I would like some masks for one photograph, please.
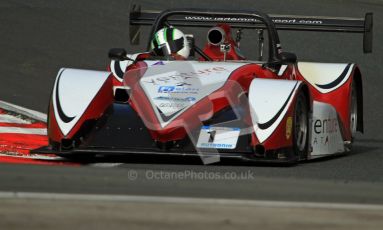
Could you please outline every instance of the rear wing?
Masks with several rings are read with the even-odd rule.
[[[273,22],[276,30],[313,31],[320,32],[338,32],[359,33],[363,34],[363,51],[366,53],[372,53],[373,25],[373,13],[366,13],[364,18],[329,17],[317,16],[278,15],[272,14],[268,15]],[[244,16],[235,13],[240,11],[234,11],[234,13],[228,14],[226,12],[224,16],[207,16],[206,13],[199,16],[197,12],[190,15],[173,15],[167,20],[170,25],[190,27],[210,27],[214,26],[218,23],[228,23],[235,28],[246,28],[263,29],[265,28],[265,24],[256,19]],[[130,16],[130,40],[132,44],[138,44],[140,35],[140,26],[151,26],[155,24],[157,18],[162,13],[159,11],[141,11],[141,7],[136,5],[132,5],[129,16]]]

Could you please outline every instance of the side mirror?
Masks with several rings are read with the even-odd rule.
[[[286,52],[282,52],[280,55],[281,60],[283,64],[287,64],[296,63],[297,61],[297,56],[293,53]]]
[[[127,53],[125,49],[121,48],[112,48],[111,50],[110,48],[108,55],[110,59],[119,61],[128,60],[133,60],[128,57],[127,58]]]

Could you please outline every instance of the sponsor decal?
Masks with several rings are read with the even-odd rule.
[[[158,90],[159,93],[164,93],[173,92],[175,88],[175,86],[160,86]]]
[[[184,108],[185,106],[185,104],[183,103],[166,102],[165,102],[163,103],[161,103],[157,106],[160,108],[168,107],[173,108]]]
[[[181,114],[196,103],[224,85],[232,72],[245,64],[239,63],[228,63],[224,65],[217,65],[213,63],[199,62],[191,61],[193,62],[173,62],[169,63],[165,62],[166,66],[159,66],[155,68],[148,69],[140,80],[140,85],[149,99],[152,106],[159,120],[162,127],[164,127]]]
[[[235,149],[236,147],[240,132],[240,128],[225,127],[221,127],[203,126],[201,129],[197,144],[197,148],[201,148],[224,149]]]
[[[162,102],[156,103],[157,107],[161,109],[171,109],[171,111],[176,112],[177,112],[183,109],[189,105],[194,104],[196,100],[196,98],[194,97],[190,97],[180,98],[174,97],[160,96],[153,99],[159,101],[164,101]]]
[[[290,139],[292,131],[292,127],[293,123],[292,117],[291,116],[287,118],[286,125],[286,138],[287,140]]]
[[[203,148],[208,148],[223,149],[234,149],[235,147],[234,145],[234,148],[232,144],[216,143],[202,143],[201,146]]]
[[[181,85],[173,86],[159,86],[158,91],[158,93],[182,93],[197,94],[199,90],[199,88],[193,87],[184,87],[184,85],[191,85],[187,83],[182,83]]]
[[[155,63],[151,66],[161,65],[165,65],[166,64],[162,61],[159,61]]]
[[[194,97],[190,97],[180,98],[170,97],[160,96],[153,99],[158,100],[173,101],[188,102],[196,101],[196,98]]]
[[[329,118],[327,119],[322,119],[324,120],[319,119],[315,120],[314,125],[314,132],[318,134],[329,134],[333,133],[338,132],[338,123],[336,118]]]
[[[325,145],[329,144],[329,136],[338,132],[339,128],[338,127],[338,122],[337,118],[330,118],[326,119],[318,119],[314,121],[313,126],[314,131],[316,135],[315,136],[313,142],[313,144],[320,144]]]
[[[143,78],[142,81],[144,83],[156,85],[163,85],[172,82],[176,82],[175,86],[179,86],[190,85],[192,84],[187,80],[190,79],[197,78],[203,76],[207,76],[211,74],[213,74],[225,72],[231,72],[224,67],[218,67],[220,66],[216,67],[213,67],[205,69],[188,72],[180,72],[176,71],[172,72],[167,76],[160,76],[152,78],[146,77]]]
[[[206,21],[227,22],[232,22],[251,23],[262,23],[261,21],[254,18],[238,17],[218,17],[198,16],[185,16],[185,20],[196,21]],[[292,24],[313,25],[320,25],[324,23],[323,20],[319,20],[317,19],[315,20],[307,18],[272,18],[272,21],[277,24]]]

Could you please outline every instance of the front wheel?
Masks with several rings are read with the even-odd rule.
[[[309,142],[309,106],[308,99],[302,90],[298,95],[295,104],[294,108],[293,127],[293,147],[294,157],[298,160],[302,160],[307,159],[308,154]]]

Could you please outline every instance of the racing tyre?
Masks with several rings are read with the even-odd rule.
[[[350,124],[351,138],[351,142],[353,142],[355,137],[356,132],[357,134],[358,116],[358,97],[356,85],[353,81],[351,88],[350,107]]]
[[[307,159],[308,150],[309,146],[309,111],[308,100],[306,96],[302,90],[298,95],[295,104],[294,108],[293,127],[293,149],[294,157],[296,161],[303,160]]]

